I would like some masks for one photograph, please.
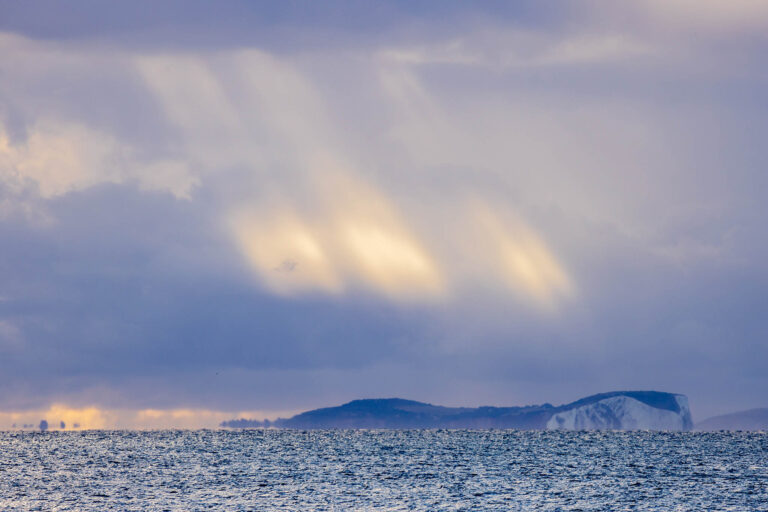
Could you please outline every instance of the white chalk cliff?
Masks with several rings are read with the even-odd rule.
[[[690,430],[691,426],[691,417],[687,397],[683,395],[673,395],[677,405],[676,410],[665,408],[655,407],[630,396],[621,395],[613,396],[554,414],[547,422],[546,429],[587,430],[604,430],[608,429],[623,430],[651,430],[674,431]]]

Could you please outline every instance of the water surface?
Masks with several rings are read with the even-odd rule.
[[[101,510],[183,511],[212,510],[253,511],[276,510],[542,510],[622,511],[629,510],[699,511],[704,510],[768,511],[768,433],[665,433],[420,430],[410,431],[301,431],[251,430],[247,431],[177,431],[0,432],[0,510]]]

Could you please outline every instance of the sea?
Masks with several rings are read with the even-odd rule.
[[[768,511],[768,433],[707,433],[522,431],[500,430],[338,430],[316,431],[278,430],[0,432],[0,511],[445,511]]]

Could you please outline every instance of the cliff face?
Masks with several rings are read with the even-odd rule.
[[[674,395],[674,399],[677,404],[677,408],[662,408],[642,401],[626,394],[604,398],[588,404],[575,407],[554,414],[548,421],[546,425],[547,429],[593,430],[613,429],[618,430],[655,430],[674,431],[691,430],[692,422],[687,398],[683,395]]]
[[[425,428],[516,429],[549,429],[594,430],[608,429],[631,430],[645,429],[654,430],[688,430],[693,426],[686,396],[652,391],[627,391],[598,394],[558,407],[547,404],[522,407],[495,407],[457,408],[445,407],[403,399],[378,399],[356,400],[340,406],[307,411],[290,418],[262,422],[243,419],[223,422],[221,426],[233,428],[252,428],[267,427],[309,429],[360,428],[421,429]]]

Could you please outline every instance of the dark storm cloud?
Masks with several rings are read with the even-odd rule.
[[[450,26],[470,20],[494,19],[507,22],[533,25],[562,23],[579,13],[573,2],[562,3],[557,6],[543,6],[536,1],[510,2],[484,2],[479,6],[457,1],[398,1],[385,3],[372,1],[334,1],[321,4],[296,1],[257,3],[239,0],[220,3],[214,8],[206,1],[171,1],[159,3],[150,1],[123,2],[106,4],[98,1],[80,1],[66,4],[45,0],[21,3],[8,1],[0,2],[0,10],[3,14],[0,29],[36,38],[65,40],[94,39],[144,45],[148,43],[174,46],[205,45],[224,46],[248,44],[258,46],[268,44],[285,47],[309,44],[337,44],[351,39],[377,40],[399,30],[450,30]],[[433,24],[437,17],[443,20],[442,24]]]

